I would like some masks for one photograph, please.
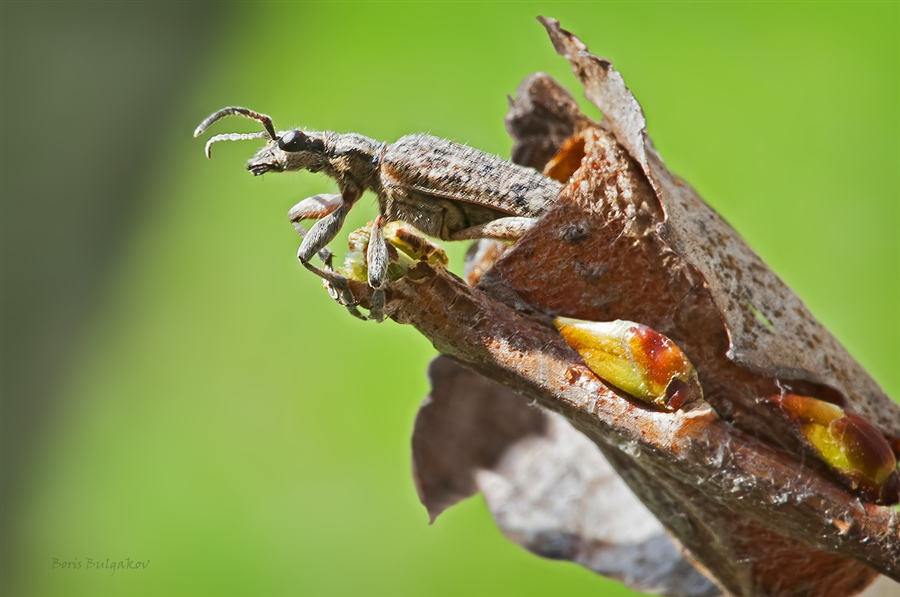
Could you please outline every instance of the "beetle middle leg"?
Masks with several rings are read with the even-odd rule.
[[[387,243],[383,231],[386,220],[385,215],[379,215],[373,223],[371,228],[366,258],[367,264],[367,279],[369,284],[373,289],[370,312],[370,317],[379,322],[383,320],[384,292],[382,287],[387,278],[389,259]]]

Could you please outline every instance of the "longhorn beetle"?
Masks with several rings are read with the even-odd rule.
[[[246,168],[256,176],[267,173],[305,170],[323,173],[337,181],[340,193],[311,196],[289,210],[289,219],[303,238],[297,257],[302,264],[325,280],[333,297],[358,315],[344,277],[331,269],[332,255],[325,246],[339,233],[347,214],[366,189],[377,194],[380,213],[373,224],[367,253],[368,283],[374,290],[369,318],[381,321],[384,296],[382,288],[387,276],[388,250],[382,231],[387,222],[398,220],[409,223],[425,234],[445,240],[484,239],[512,240],[518,238],[552,205],[563,185],[532,170],[455,142],[423,134],[406,135],[391,145],[358,134],[294,130],[276,132],[269,116],[241,107],[226,107],[212,114],[197,127],[193,136],[198,136],[217,120],[230,115],[239,115],[259,121],[266,130],[256,133],[232,133],[213,136],[206,144],[207,158],[213,143],[224,140],[267,139],[266,145],[249,160]],[[310,259],[317,253],[325,264],[324,270],[311,264]],[[308,232],[299,223],[306,219],[318,220]]]

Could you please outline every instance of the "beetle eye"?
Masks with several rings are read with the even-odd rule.
[[[281,136],[277,141],[279,148],[287,152],[296,152],[308,150],[310,146],[310,142],[309,137],[299,130],[292,130]]]
[[[325,150],[325,143],[320,139],[311,137],[298,130],[292,130],[278,138],[277,143],[280,149],[286,152],[298,152],[305,151],[317,154],[322,154]]]

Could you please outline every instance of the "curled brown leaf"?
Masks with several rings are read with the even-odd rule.
[[[900,437],[900,410],[729,226],[682,181],[666,170],[650,141],[639,105],[609,62],[590,54],[579,40],[548,19],[543,20],[558,51],[569,59],[589,98],[604,112],[604,128],[595,127],[581,116],[549,78],[538,74],[521,85],[510,118],[518,159],[538,168],[551,159],[550,175],[570,179],[554,208],[510,250],[475,250],[485,260],[470,267],[478,287],[471,288],[437,264],[412,264],[408,276],[388,284],[386,310],[394,320],[416,326],[444,355],[562,416],[597,447],[621,478],[693,560],[722,589],[734,595],[853,595],[881,573],[900,580],[900,517],[896,511],[861,500],[813,456],[788,420],[764,398],[779,393],[794,393],[837,404],[874,424],[881,432]],[[707,401],[673,412],[659,412],[603,383],[552,328],[551,317],[558,315],[596,321],[623,319],[642,323],[673,339],[694,364]],[[547,428],[537,423],[497,437],[454,442],[464,450],[443,450],[443,465],[423,465],[434,460],[414,455],[423,498],[433,514],[478,488],[504,493],[495,471],[506,471],[505,484]],[[534,478],[533,487],[550,487],[541,500],[495,500],[497,520],[524,544],[548,552],[533,521],[557,507],[565,493],[554,494],[549,474]],[[478,413],[476,404],[460,402],[461,412],[429,427],[434,438],[469,419],[477,436],[492,428],[490,412]],[[532,522],[517,527],[504,512],[520,511],[523,505]],[[353,293],[365,303],[369,288],[353,282]],[[555,537],[564,535],[567,521],[554,528]],[[554,158],[549,150],[564,145],[566,151]],[[436,385],[434,395],[454,392]],[[466,450],[480,446],[475,459]],[[578,142],[564,143],[574,133]]]

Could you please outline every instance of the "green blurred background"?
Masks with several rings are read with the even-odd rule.
[[[900,9],[896,3],[568,3],[312,3],[2,3],[2,14],[2,578],[2,595],[289,595],[632,594],[574,565],[537,559],[501,537],[480,498],[469,499],[429,526],[410,477],[410,431],[416,408],[428,389],[425,369],[435,350],[411,328],[358,322],[337,306],[294,258],[298,241],[284,214],[298,199],[335,188],[329,180],[309,174],[253,178],[242,169],[258,142],[220,144],[209,162],[191,133],[201,118],[224,105],[245,105],[272,115],[277,125],[355,131],[387,141],[421,130],[506,156],[511,146],[503,127],[507,95],[531,71],[547,70],[582,95],[564,60],[557,57],[534,15],[552,15],[618,67],[646,111],[653,140],[665,159],[741,232],[893,397],[900,396],[900,240],[900,41]],[[146,571],[53,570],[52,560],[150,560]],[[375,215],[373,202],[363,199],[347,231]],[[254,123],[234,119],[212,131],[258,130]],[[451,249],[457,269],[464,248]]]

